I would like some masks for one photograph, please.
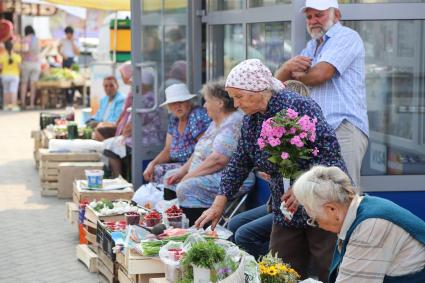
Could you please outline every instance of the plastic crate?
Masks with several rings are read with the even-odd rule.
[[[55,119],[60,119],[62,115],[53,113],[45,112],[41,112],[40,115],[39,124],[40,122],[40,128],[41,130],[45,129],[48,125],[53,124],[54,126],[55,122]]]
[[[103,250],[108,257],[114,262],[116,258],[116,254],[112,251],[115,246],[115,242],[114,242],[110,233],[106,228],[106,227],[103,222],[104,221],[98,220],[97,224],[96,235],[96,241],[99,245],[99,248]]]

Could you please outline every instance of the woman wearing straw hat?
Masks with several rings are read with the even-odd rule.
[[[224,80],[218,80],[216,81],[211,81],[204,85],[201,92],[205,100],[204,108],[207,110],[208,115],[212,120],[211,124],[196,144],[194,152],[189,160],[181,167],[177,169],[168,171],[164,177],[164,182],[168,189],[175,191],[181,208],[189,220],[191,226],[195,221],[206,209],[210,207],[215,197],[218,193],[222,172],[236,148],[241,133],[240,129],[242,124],[243,114],[234,107],[233,100],[224,89]],[[253,186],[255,181],[255,177],[252,172],[242,184],[241,193],[247,193]]]
[[[166,106],[171,114],[168,125],[165,145],[163,149],[148,165],[143,174],[145,180],[159,183],[163,182],[163,177],[166,171],[180,167],[189,159],[193,152],[196,144],[198,140],[208,127],[211,121],[203,107],[195,106],[191,100],[197,96],[190,93],[185,84],[174,84],[165,89],[166,101],[159,106]]]

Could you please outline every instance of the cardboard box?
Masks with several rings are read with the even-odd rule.
[[[85,169],[103,169],[103,162],[64,162],[59,164],[58,168],[59,173],[58,182],[58,198],[73,198],[73,186],[74,180],[85,179]]]

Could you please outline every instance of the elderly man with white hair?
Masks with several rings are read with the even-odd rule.
[[[338,167],[332,167],[316,166],[298,178],[293,187],[294,193],[297,199],[304,207],[310,217],[309,224],[314,223],[323,229],[338,235],[338,240],[330,270],[329,283],[337,282],[352,283],[363,282],[378,283],[405,282],[414,283],[425,282],[425,222],[415,215],[392,202],[381,198],[369,196],[360,196],[352,186],[350,178]]]
[[[305,14],[307,30],[312,39],[308,43],[304,50],[298,55],[284,63],[276,73],[276,77],[282,81],[293,79],[298,80],[310,87],[312,97],[320,106],[328,122],[335,130],[349,174],[356,185],[360,186],[360,171],[363,158],[367,148],[369,127],[367,113],[365,87],[365,51],[363,42],[358,33],[351,29],[342,25],[339,21],[341,17],[337,0],[306,0],[305,6],[300,10]]]

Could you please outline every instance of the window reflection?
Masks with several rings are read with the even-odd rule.
[[[229,10],[234,9],[242,9],[243,7],[243,1],[245,0],[209,0],[208,3],[208,7],[209,11]]]
[[[210,32],[211,38],[208,44],[209,44],[207,57],[210,61],[208,63],[209,74],[214,78],[227,75],[233,67],[243,60],[245,59],[245,42],[243,36],[242,24],[237,24],[235,25],[219,25],[211,26]]]
[[[270,6],[280,4],[289,4],[293,1],[289,0],[249,0],[249,1],[248,7],[253,7]]]
[[[274,22],[270,23],[264,23],[248,24],[248,58],[254,58],[261,59],[270,69],[274,73],[277,68],[285,61],[291,57],[292,48],[291,45],[291,24],[288,22]]]
[[[164,11],[165,13],[182,14],[187,13],[187,0],[164,0]]]
[[[346,21],[346,25],[356,30],[364,40],[366,54],[366,84],[370,130],[370,144],[368,152],[363,161],[363,175],[425,174],[425,145],[424,141],[425,129],[424,119],[425,99],[425,67],[423,60],[425,53],[423,39],[425,35],[424,27],[425,21],[415,20],[403,21]]]
[[[367,4],[370,3],[418,3],[425,2],[425,0],[339,0],[338,2],[341,4],[363,3]]]

